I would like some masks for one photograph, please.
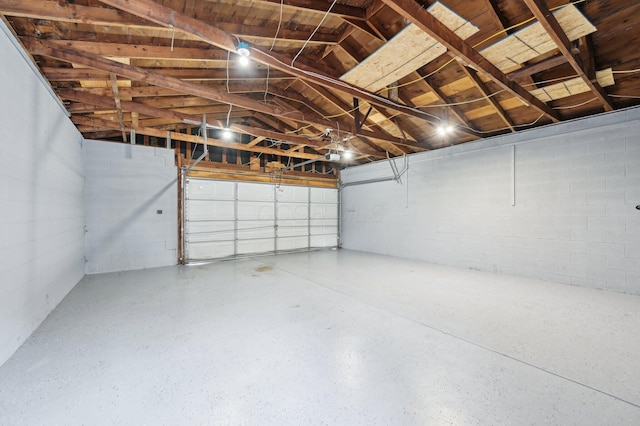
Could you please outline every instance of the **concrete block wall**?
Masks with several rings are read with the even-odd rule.
[[[476,269],[535,278],[569,284],[640,294],[640,209],[640,150],[640,108],[635,108],[410,156],[409,169],[401,185],[394,181],[346,186],[342,192],[341,247]],[[392,175],[389,163],[383,161],[344,170],[341,179],[347,184]]]
[[[0,69],[0,126],[2,130],[0,164],[0,365],[4,363],[29,336],[84,275],[84,258],[83,167],[81,147],[82,137],[24,57],[5,26],[0,22],[0,55],[2,62]]]
[[[86,215],[85,249],[86,253],[86,274],[148,268],[177,264],[178,225],[177,212],[177,170],[174,159],[174,151],[161,148],[87,140],[83,143],[83,150],[86,174],[84,204]]]

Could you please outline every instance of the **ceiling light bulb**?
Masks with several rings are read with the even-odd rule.
[[[350,151],[349,150],[345,150],[344,152],[343,150],[342,157],[344,159],[351,159],[353,157],[353,153]]]
[[[221,136],[223,139],[228,140],[232,138],[232,133],[230,129],[228,128],[224,128],[222,131]]]
[[[244,42],[240,41],[236,47],[236,49],[237,53],[242,57],[246,57],[250,56],[250,47],[248,43]]]
[[[239,64],[244,67],[246,67],[248,64],[249,66],[250,61],[248,56],[240,56],[239,60]]]
[[[454,129],[453,125],[449,123],[445,122],[441,122],[436,128],[437,134],[440,136],[445,136],[449,134],[453,133]]]

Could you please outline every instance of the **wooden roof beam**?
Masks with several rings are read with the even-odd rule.
[[[594,70],[592,75],[588,75],[580,58],[574,55],[571,48],[571,43],[555,17],[549,9],[544,0],[523,0],[535,17],[544,28],[555,43],[560,51],[578,75],[585,83],[598,100],[602,103],[606,111],[611,111],[614,109],[610,100],[607,94],[597,81]]]
[[[494,65],[488,61],[469,44],[458,36],[414,0],[383,0],[387,5],[403,17],[409,20],[446,47],[453,55],[457,56],[467,64],[489,76],[499,86],[518,98],[526,105],[536,109],[556,123],[560,120],[558,113],[517,84],[507,78],[505,74]]]
[[[81,52],[66,48],[57,47],[45,41],[32,39],[25,42],[29,49],[34,54],[47,56],[72,63],[79,64],[114,73],[132,80],[142,81],[203,98],[223,103],[230,104],[276,116],[284,115],[291,119],[304,123],[313,123],[327,127],[333,127],[333,122],[317,117],[306,115],[298,111],[293,110],[287,111],[282,108],[274,107],[253,99],[239,95],[230,94],[212,87],[198,84],[190,83],[149,70],[124,64],[85,52]]]
[[[251,45],[251,59],[304,80],[313,82],[325,87],[338,90],[351,96],[357,97],[372,104],[384,107],[428,121],[433,121],[432,117],[422,111],[393,101],[377,95],[340,80],[311,66],[296,62],[295,66],[292,65],[292,58],[272,52],[263,50]],[[124,11],[155,22],[166,27],[172,22],[175,29],[198,38],[210,44],[232,52],[236,52],[236,37],[215,27],[157,3],[152,0],[99,0],[104,3]],[[533,101],[539,101],[530,95]]]
[[[117,79],[115,74],[111,72],[110,76],[111,86],[114,98],[114,100],[117,111],[119,122],[121,129],[122,134],[123,142],[127,142],[126,132],[123,117],[123,113],[121,105],[120,96],[118,90]]]
[[[207,145],[211,146],[234,149],[240,151],[245,151],[284,156],[305,159],[317,159],[321,161],[326,161],[323,159],[319,159],[317,154],[300,152],[287,152],[281,149],[258,146],[250,146],[242,143],[218,140],[214,138],[207,137]],[[96,129],[109,130],[114,130],[119,128],[119,123],[94,117],[78,116],[73,116],[72,121],[78,125],[90,126]],[[204,144],[204,137],[175,132],[170,132],[171,139],[176,140]],[[143,127],[139,127],[136,131],[137,134],[141,134],[163,138],[167,138],[167,131],[153,128]]]
[[[502,120],[507,126],[511,132],[516,132],[513,124],[502,107],[497,101],[494,96],[491,96],[491,93],[479,76],[475,70],[469,68],[462,64],[460,64],[463,70],[467,76],[471,79],[482,94],[485,98],[488,103],[490,103],[496,112]]]
[[[531,76],[532,75],[555,67],[563,64],[567,62],[566,56],[559,54],[561,55],[556,55],[536,63],[514,71],[507,74],[507,78],[512,81]]]
[[[80,80],[93,81],[109,81],[109,72],[98,70],[91,68],[66,68],[42,67],[41,69],[49,81],[76,81]],[[189,81],[190,80],[223,81],[227,82],[226,70],[204,69],[157,69],[153,71],[162,75]],[[246,82],[257,81],[262,81],[266,79],[266,74],[264,75],[247,75],[237,76],[231,75],[229,79],[232,82],[242,81]],[[294,80],[296,78],[284,73],[271,70],[269,80]],[[23,37],[25,44],[29,43],[29,39]]]
[[[54,1],[30,0],[0,0],[0,14],[12,16],[72,23],[114,27],[125,27],[156,30],[164,28],[148,21],[123,15],[121,12],[112,9],[71,4]],[[217,22],[216,25],[220,28],[241,37],[251,37],[272,40],[274,36],[272,29],[265,26],[256,26],[225,22]],[[311,31],[304,31],[281,28],[278,34],[278,39],[283,40],[304,42],[311,36]],[[309,43],[336,44],[340,39],[340,35],[317,32]],[[167,39],[171,38],[170,28],[165,30]]]
[[[459,127],[458,130],[464,133],[478,138],[482,137],[479,133],[473,130],[474,126],[473,125],[459,108],[453,105],[447,106],[447,107],[453,116],[457,118],[465,127]],[[432,91],[440,103],[444,105],[451,103],[451,102],[442,91],[435,85],[431,83],[427,75],[419,69],[415,71],[422,79],[424,84]],[[407,100],[405,96],[400,97],[407,103]]]
[[[300,9],[326,13],[332,3],[321,0],[255,0],[258,2],[270,3],[280,5],[282,1],[283,5]],[[367,20],[367,11],[362,8],[336,3],[331,10],[330,14],[344,18],[348,18],[360,20]]]
[[[182,113],[173,110],[151,106],[142,103],[130,101],[121,101],[122,108],[128,111],[136,112],[151,117],[160,117],[175,120],[176,122],[193,121],[199,122],[202,116]],[[108,97],[87,93],[79,90],[71,89],[61,89],[57,92],[63,99],[101,106],[111,109],[115,109],[116,105],[114,100]],[[248,126],[244,126],[239,124],[232,126],[232,129],[244,134],[256,135],[258,134],[296,144],[301,144],[308,145],[320,148],[324,145],[296,135],[290,135],[274,132],[265,133],[262,129],[258,129]]]

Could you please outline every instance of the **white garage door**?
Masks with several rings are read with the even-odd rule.
[[[184,225],[184,256],[186,262],[232,257],[242,255],[269,253],[316,248],[336,247],[338,243],[338,190],[334,188],[323,188],[226,181],[190,178],[185,180]]]

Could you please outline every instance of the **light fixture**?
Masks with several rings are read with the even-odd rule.
[[[436,128],[436,130],[439,136],[445,136],[450,134],[454,132],[454,126],[451,124],[447,122],[440,122],[440,123]]]
[[[331,151],[325,155],[325,158],[330,161],[339,161],[340,159],[340,155],[336,152]]]
[[[352,158],[353,157],[353,153],[350,150],[346,149],[342,152],[342,159],[347,159],[347,160]]]
[[[236,48],[236,52],[240,57],[239,61],[242,66],[245,66],[249,64],[250,48],[249,44],[245,42],[241,41],[237,44]]]
[[[223,139],[227,140],[231,139],[233,135],[230,128],[228,127],[226,127],[222,129],[221,136]]]

